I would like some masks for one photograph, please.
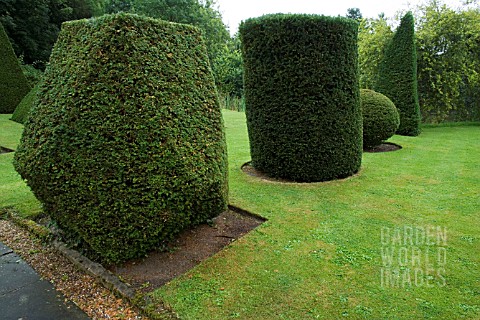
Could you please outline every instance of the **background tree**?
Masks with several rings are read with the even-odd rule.
[[[105,13],[109,13],[128,12],[132,12],[134,7],[134,0],[108,0],[105,6]]]
[[[363,17],[361,13],[359,8],[349,8],[348,10],[347,8],[347,13],[346,17],[349,18],[356,20],[361,20]]]
[[[104,1],[86,0],[0,0],[0,22],[4,27],[11,41],[14,50],[17,56],[23,57],[23,61],[28,64],[33,64],[37,67],[43,69],[50,56],[51,50],[57,38],[62,22],[76,19],[89,17],[96,14],[103,14]]]
[[[480,54],[480,8],[477,1],[466,1],[462,6],[455,10],[448,7],[438,0],[430,0],[425,4],[418,6],[414,12],[416,24],[417,69],[419,101],[423,122],[462,121],[480,121]],[[360,21],[359,38],[359,45],[360,84],[362,88],[374,88],[375,79],[378,72],[379,61],[383,59],[383,49],[392,36],[391,26],[394,21],[390,22],[382,14],[376,19],[364,19]]]
[[[84,18],[90,18],[90,17],[103,15],[106,11],[106,0],[67,0],[66,2],[68,6],[72,9],[71,19],[69,20],[74,20]]]
[[[216,82],[221,94],[224,96],[229,96],[235,98],[243,98],[243,63],[241,51],[241,43],[238,32],[231,39],[227,44],[224,52],[217,57],[213,66],[216,77]]]
[[[480,17],[479,8],[456,11],[436,1],[432,0],[426,5],[419,7],[417,13],[417,30],[419,97],[422,108],[422,115],[428,122],[440,122],[446,120],[480,120],[480,114]]]
[[[358,41],[360,77],[359,77],[360,87],[366,89],[373,89],[379,70],[378,70],[380,62],[383,60],[384,52],[386,46],[394,35],[384,15],[379,15],[379,17],[375,19],[364,19],[360,20],[359,31],[359,43]]]

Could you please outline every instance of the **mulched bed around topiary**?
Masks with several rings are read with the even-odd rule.
[[[251,162],[246,162],[248,163],[243,164],[241,168],[242,171],[247,174],[253,177],[259,178],[264,181],[271,182],[286,183],[295,184],[299,184],[322,183],[327,183],[332,181],[345,180],[358,176],[359,172],[358,172],[351,176],[341,179],[331,180],[327,181],[313,182],[299,182],[286,179],[278,178],[274,178],[269,176],[263,172],[255,168],[251,165]]]
[[[383,152],[387,152],[396,151],[401,149],[403,148],[399,145],[392,143],[386,142],[377,146],[369,148],[364,149],[364,152],[373,153]]]
[[[9,153],[14,152],[14,150],[11,150],[11,149],[0,146],[0,154]]]
[[[133,289],[145,292],[149,292],[163,285],[178,276],[186,272],[194,267],[204,260],[218,252],[223,248],[266,221],[237,208],[230,207],[230,209],[224,212],[213,220],[211,225],[207,224],[203,224],[189,230],[182,232],[168,247],[167,252],[157,251],[152,252],[145,258],[129,261],[119,266],[113,266],[109,267],[110,271],[120,277],[130,285]]]
[[[248,162],[241,166],[242,171],[247,174],[251,176],[259,178],[266,181],[276,182],[285,183],[294,183],[296,182],[287,179],[275,178],[269,176],[263,172],[253,167],[250,162]]]

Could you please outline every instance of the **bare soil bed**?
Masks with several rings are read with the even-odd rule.
[[[396,151],[401,149],[403,148],[399,145],[392,143],[386,142],[372,148],[368,148],[364,149],[364,152],[374,153],[383,152],[387,152]]]
[[[242,211],[238,209],[231,208],[214,219],[212,224],[203,224],[181,233],[176,240],[169,244],[167,251],[155,251],[150,253],[147,257],[127,262],[119,266],[110,266],[109,270],[125,281],[134,289],[143,292],[149,292],[156,288],[160,287],[174,278],[188,271],[204,260],[218,252],[223,248],[250,231],[264,222],[264,220]]]
[[[0,146],[0,154],[8,153],[13,152],[15,151],[8,148]]]

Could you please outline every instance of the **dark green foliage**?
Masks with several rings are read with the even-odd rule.
[[[346,17],[349,18],[356,20],[362,20],[363,17],[361,12],[359,8],[348,8]]]
[[[215,1],[209,0],[157,0],[153,1],[149,0],[112,0],[107,5],[107,10],[113,12],[124,11],[133,12],[155,18],[178,23],[190,24],[196,26],[202,31],[205,42],[207,46],[210,62],[213,64],[217,56],[223,53],[229,39],[229,34],[227,29],[222,20],[221,15],[216,6]]]
[[[43,76],[43,71],[32,66],[33,65],[21,64],[21,66],[23,73],[27,80],[27,81],[32,88],[38,84],[41,80]]]
[[[25,96],[17,106],[12,116],[11,120],[12,120],[19,123],[24,124],[32,107],[35,102],[37,97],[38,87],[39,86],[35,86],[35,87],[31,89],[29,93]]]
[[[229,41],[227,48],[223,54],[218,56],[215,60],[214,68],[214,72],[216,79],[216,84],[219,91],[222,95],[231,97],[232,98],[239,98],[243,97],[243,66],[241,50],[241,43],[238,33]]]
[[[216,80],[220,80],[219,68],[220,68],[224,58],[228,55],[227,44],[230,38],[229,32],[224,24],[214,1],[210,0],[135,0],[132,4],[135,13],[142,14],[151,17],[178,23],[190,24],[199,28],[202,32],[207,48],[210,61]],[[216,83],[220,90],[225,91],[222,81],[217,81]]]
[[[395,106],[391,100],[383,94],[367,89],[360,89],[360,97],[363,120],[363,144],[364,148],[370,148],[380,144],[394,135],[399,126],[400,122],[399,114]]]
[[[30,91],[30,87],[23,73],[18,60],[13,50],[9,40],[2,25],[0,23],[0,113],[6,114],[13,113],[16,107],[25,95]]]
[[[49,56],[52,47],[58,34],[59,29],[59,25],[50,21],[49,15],[54,13],[49,9],[50,0],[15,0],[7,2],[0,2],[0,22],[3,24],[10,39],[15,52],[18,56],[22,56],[25,63],[29,64],[38,63],[43,67]],[[55,20],[58,16],[55,11]]]
[[[420,132],[419,124],[421,119],[418,99],[417,80],[417,61],[415,40],[414,21],[412,13],[408,12],[401,20],[400,25],[394,35],[393,39],[387,46],[384,58],[379,67],[379,75],[375,90],[385,95],[391,99],[399,111],[400,117],[400,125],[397,133],[402,135],[417,136]]]
[[[225,210],[227,205],[227,160],[222,118],[205,47],[199,31],[193,27],[127,14],[121,14],[65,23],[52,53],[50,62],[39,90],[39,97],[27,121],[22,139],[15,157],[15,167],[29,185],[46,210],[61,227],[77,235],[106,260],[116,262],[142,255],[163,241],[168,240],[184,228],[203,222]]]
[[[245,100],[252,161],[255,167],[273,177],[280,177],[298,181],[321,181],[345,177],[353,174],[360,169],[362,154],[362,121],[359,102],[357,42],[358,24],[351,19],[309,15],[291,15],[275,14],[247,20],[240,27],[245,75]]]
[[[17,56],[23,56],[24,62],[28,64],[33,64],[38,68],[43,70],[48,59],[59,32],[61,24],[64,21],[90,17],[95,14],[100,14],[103,10],[103,0],[6,0],[0,1],[0,22],[5,28],[8,35],[12,42],[12,46]]]
[[[437,1],[429,0],[417,13],[420,21],[416,26],[417,33],[418,77],[419,99],[421,107],[422,121],[426,122],[463,121],[480,121],[480,7],[475,8],[465,5],[459,10],[440,5]]]
[[[133,0],[110,0],[108,1],[107,2],[106,7],[105,9],[106,13],[130,12],[133,8]]]

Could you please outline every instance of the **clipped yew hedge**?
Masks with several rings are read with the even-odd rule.
[[[22,99],[15,109],[15,110],[12,116],[11,120],[17,122],[21,124],[24,124],[37,97],[38,87],[39,86],[35,86],[35,87],[31,89],[29,93]]]
[[[390,99],[384,95],[368,89],[360,89],[360,96],[363,120],[363,144],[364,148],[372,148],[380,144],[394,135],[400,124],[399,114],[396,107]]]
[[[414,18],[412,13],[408,12],[401,20],[401,22],[395,33],[393,38],[386,48],[384,58],[379,67],[379,72],[378,81],[375,87],[375,91],[382,93],[392,100],[399,112],[400,116],[400,125],[397,131],[398,135],[417,136],[420,132],[420,126],[421,116],[418,97],[417,62],[414,25]]]
[[[252,165],[270,176],[305,182],[329,180],[349,176],[357,172],[361,166],[362,150],[362,120],[359,103],[357,41],[358,26],[356,21],[339,17],[335,18],[315,15],[287,14],[275,14],[247,20],[241,24],[240,31],[245,74],[244,76],[246,113],[251,152]]]
[[[1,23],[0,24],[0,114],[8,114],[13,113],[16,107],[22,99],[30,90],[30,86],[24,75],[18,60],[14,52],[9,39]]]
[[[20,145],[15,156],[15,167],[42,203],[46,212],[64,229],[72,235],[77,235],[90,250],[107,262],[118,262],[143,255],[187,227],[206,221],[224,211],[227,206],[227,158],[222,116],[204,43],[199,31],[193,27],[127,14],[120,14],[64,23],[39,90],[39,98],[31,110]]]

